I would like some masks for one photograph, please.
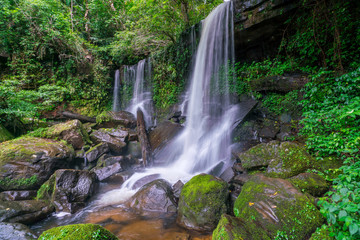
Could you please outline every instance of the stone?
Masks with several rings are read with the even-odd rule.
[[[245,221],[241,219],[225,214],[223,214],[216,228],[213,232],[212,239],[215,240],[238,240],[242,239],[251,240],[268,240],[272,239],[266,234],[266,231],[260,228],[256,224],[251,221]]]
[[[300,174],[290,178],[289,181],[301,191],[308,193],[313,196],[316,197],[320,197],[324,195],[329,189],[330,187],[326,180],[321,176],[317,174],[313,173],[302,173]]]
[[[178,212],[177,223],[186,228],[201,231],[210,231],[215,228],[222,214],[227,212],[227,203],[229,192],[227,183],[221,179],[207,174],[201,174],[196,176],[195,176],[188,182],[184,186],[181,192],[178,207]]]
[[[174,123],[170,121],[163,121],[152,131],[149,134],[149,138],[150,144],[154,153],[154,154],[161,149],[170,141],[181,131],[183,127],[180,124]]]
[[[100,129],[92,132],[90,135],[91,140],[96,144],[105,143],[107,143],[112,153],[117,154],[121,154],[125,151],[127,144],[124,142],[128,135],[122,135],[118,134],[123,137],[116,137],[110,134],[117,131],[114,130],[116,129],[106,129],[102,128]],[[118,133],[121,133],[121,130],[119,130]]]
[[[25,191],[5,191],[0,193],[0,199],[4,201],[16,201],[27,200],[31,200],[35,198],[37,193],[37,191],[35,190],[29,190]]]
[[[28,224],[32,224],[45,218],[49,215],[54,211],[54,206],[48,205],[45,201],[29,200],[23,201],[0,201],[0,222],[19,223]]]
[[[96,167],[91,170],[92,173],[93,171],[96,175],[99,181],[103,181],[116,174],[117,173],[121,172],[122,170],[120,163],[116,163],[111,165],[103,167]]]
[[[110,151],[109,146],[107,143],[100,143],[95,146],[91,148],[85,153],[85,157],[88,162],[92,162],[96,160],[102,155],[109,152]]]
[[[108,111],[110,112],[104,112],[97,116],[96,121],[99,124],[95,127],[98,129],[101,128],[112,128],[123,127],[130,128],[132,129],[136,127],[136,119],[134,115],[132,113],[124,111],[114,112]]]
[[[8,141],[0,144],[0,190],[34,190],[40,187],[51,175],[56,169],[68,167],[74,156],[74,150],[69,146],[63,143],[48,139],[44,139],[32,137],[24,137]]]
[[[109,231],[99,225],[95,224],[75,224],[73,225],[68,225],[52,228],[48,230],[43,232],[40,236],[38,240],[61,239],[100,239],[115,240],[119,240],[116,236]]]
[[[131,156],[139,159],[142,158],[142,152],[141,145],[140,143],[136,141],[133,141],[128,143],[127,154],[130,154]]]
[[[80,149],[86,144],[91,143],[89,136],[82,124],[79,120],[74,120],[63,123],[57,124],[51,127],[45,129],[41,129],[30,133],[29,135],[36,137],[40,137],[45,138],[57,140],[65,140],[69,144],[76,150]]]
[[[37,237],[35,233],[29,228],[26,225],[18,223],[5,223],[1,222],[0,225],[0,239],[5,240],[32,240],[37,239]]]
[[[246,223],[246,229],[253,233],[253,239],[261,239],[263,238],[254,234],[265,231],[270,239],[274,239],[279,230],[289,236],[296,236],[297,239],[307,239],[319,227],[323,224],[324,220],[321,213],[314,205],[312,200],[306,195],[297,190],[289,181],[278,178],[269,178],[261,174],[255,174],[244,185],[240,194],[234,204],[234,215],[242,221]],[[247,239],[245,235],[240,235],[239,238]]]
[[[97,178],[95,173],[82,170],[61,169],[56,171],[47,182],[43,184],[39,190],[36,198],[49,201],[55,206],[57,212],[66,212],[73,213],[85,206],[85,202],[93,195],[96,189],[97,185]]]
[[[14,137],[1,123],[0,125],[0,143],[6,141],[13,139]]]
[[[229,182],[235,175],[234,171],[233,171],[232,167],[230,167],[226,169],[220,176],[220,178],[227,182]]]
[[[177,207],[175,197],[172,191],[171,185],[166,181],[162,179],[158,179],[147,184],[142,187],[129,201],[129,206],[134,209],[140,210],[141,211],[145,211],[171,213],[176,212]]]
[[[299,74],[294,74],[292,75],[273,76],[257,79],[250,82],[249,82],[252,90],[257,91],[274,91],[278,92],[287,93],[294,90],[298,90],[304,87],[305,85],[308,81],[307,75]],[[291,116],[290,119],[291,121]]]
[[[184,185],[184,183],[180,180],[178,180],[172,187],[174,195],[177,199],[181,196],[180,195],[182,189]]]

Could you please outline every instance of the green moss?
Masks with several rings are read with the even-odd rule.
[[[56,178],[55,172],[50,178],[50,179],[43,184],[39,189],[37,192],[36,200],[40,200],[51,201],[51,199],[56,187],[56,186],[55,182]]]
[[[96,123],[100,124],[101,123],[106,122],[111,120],[112,118],[108,111],[104,111],[96,117]]]
[[[320,196],[326,192],[329,188],[329,186],[325,179],[319,175],[318,175],[314,173],[304,173],[306,174],[301,174],[296,176],[289,179],[289,181],[301,191],[304,192],[311,194],[313,196]]]
[[[0,143],[6,141],[13,139],[14,137],[7,129],[0,124]]]
[[[245,221],[251,220],[255,223],[260,222],[263,229],[265,229],[272,238],[279,234],[296,237],[293,239],[304,239],[308,234],[313,232],[319,226],[323,223],[323,219],[320,213],[313,204],[311,200],[305,195],[291,189],[291,185],[284,180],[267,178],[257,175],[251,178],[243,187],[242,191],[235,202],[234,207],[234,215]]]
[[[328,226],[327,225],[323,225],[319,228],[317,228],[315,232],[314,232],[309,240],[335,240],[335,238],[330,236],[330,231]]]
[[[77,224],[73,225],[62,226],[50,229],[44,232],[40,235],[39,240],[81,240],[105,240],[103,239],[110,240],[118,240],[118,238],[110,232],[104,228],[99,225],[91,224]]]
[[[38,183],[38,179],[37,175],[34,175],[29,178],[24,178],[14,179],[8,178],[0,179],[0,185],[4,187],[9,187],[9,186],[17,188],[26,189],[30,189],[35,185]]]
[[[243,167],[246,169],[256,169],[262,166],[266,166],[269,165],[270,161],[275,158],[277,154],[276,150],[279,145],[279,142],[273,141],[269,143],[262,143],[253,147],[246,152],[244,153],[239,154],[239,158],[241,162]]]

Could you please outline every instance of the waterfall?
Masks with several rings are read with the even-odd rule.
[[[234,62],[233,17],[232,2],[225,2],[212,11],[212,13],[203,21],[201,37],[196,53],[196,57],[192,67],[191,84],[187,93],[188,98],[187,115],[186,125],[182,133],[174,140],[166,146],[158,156],[158,158],[163,158],[167,161],[160,160],[160,162],[167,162],[167,166],[147,169],[145,172],[135,174],[123,184],[121,188],[115,192],[109,193],[111,197],[104,196],[101,201],[106,202],[109,198],[114,199],[114,194],[121,198],[127,191],[134,191],[133,187],[138,180],[150,175],[155,175],[174,183],[178,180],[187,181],[195,174],[205,172],[214,172],[213,169],[221,169],[221,165],[226,166],[230,165],[231,153],[230,146],[231,142],[230,133],[233,124],[237,113],[237,106],[231,104],[229,94],[229,82],[234,80],[233,76],[228,76],[229,68]]]
[[[151,79],[151,63],[150,58],[139,61],[137,64],[129,66],[125,65],[123,67],[123,76],[122,87],[120,90],[120,98],[119,95],[119,86],[120,82],[119,77],[120,74],[118,70],[116,71],[115,76],[114,100],[113,105],[113,111],[119,111],[120,109],[124,109],[132,113],[136,116],[137,109],[140,108],[143,112],[145,121],[147,126],[153,126],[152,116],[154,112],[153,107],[152,96],[150,87]],[[119,102],[121,97],[121,103]]]
[[[113,106],[112,110],[115,111],[115,112],[120,110],[120,102],[119,93],[120,77],[120,72],[121,71],[117,70],[115,72],[114,86],[113,101]]]

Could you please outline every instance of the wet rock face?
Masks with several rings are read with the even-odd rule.
[[[0,200],[9,201],[14,201],[27,200],[31,200],[35,198],[37,193],[35,190],[30,190],[28,191],[5,191],[0,193]]]
[[[31,230],[25,225],[18,223],[0,223],[0,239],[5,240],[30,240],[37,239],[37,237],[33,231]]]
[[[136,162],[132,159],[127,157],[121,156],[114,156],[116,157],[112,157],[104,158],[105,159],[100,158],[97,163],[97,166],[90,171],[96,174],[99,181],[103,181],[120,172],[126,170],[130,169],[130,167]]]
[[[97,125],[98,130],[100,128],[116,128],[120,126],[128,128],[132,128],[131,129],[136,127],[136,119],[135,117],[132,113],[124,111],[114,112],[109,111],[111,112],[105,112],[100,115],[96,118],[96,122],[100,124]]]
[[[245,184],[234,205],[234,215],[244,222],[248,221],[250,223],[246,225],[246,229],[250,229],[251,232],[258,234],[267,234],[271,240],[276,236],[277,232],[281,231],[285,233],[289,236],[295,236],[299,239],[306,239],[315,231],[317,227],[321,226],[324,220],[319,210],[313,204],[312,200],[304,194],[299,191],[287,180],[276,178],[269,178],[257,173]],[[258,235],[254,235],[254,239],[263,239]],[[247,239],[245,234],[240,236],[244,239]]]
[[[170,212],[176,212],[176,202],[175,197],[172,191],[171,185],[166,181],[162,179],[158,179],[147,184],[142,187],[129,201],[129,206],[132,208],[137,209],[141,211],[146,211],[165,212],[163,213]]]
[[[288,19],[290,15],[294,13],[300,1],[292,0],[279,0],[275,1],[269,0],[235,0],[235,25],[234,25],[236,57],[238,60],[245,59],[252,61],[260,60],[267,56],[277,54],[278,47],[282,37],[284,22]]]
[[[51,202],[55,206],[57,213],[62,211],[66,212],[73,213],[85,206],[85,202],[93,195],[96,189],[97,185],[97,178],[95,173],[86,171],[78,170],[72,170],[62,169],[56,171],[47,182],[43,184],[38,192],[37,197],[39,199],[43,199]]]
[[[211,175],[202,174],[194,177],[184,185],[181,192],[179,202],[177,223],[186,228],[202,231],[209,231],[215,228],[222,214],[227,212],[228,184],[224,181]]]
[[[29,190],[36,189],[49,178],[54,171],[60,168],[67,168],[72,159],[74,154],[73,149],[62,143],[53,140],[30,137],[21,138],[6,142],[0,144],[0,190]]]
[[[127,144],[125,142],[128,138],[128,132],[124,131],[120,129],[105,129],[103,128],[96,131],[93,131],[90,136],[92,141],[97,144],[103,143],[107,143],[111,151],[112,152],[116,154],[122,154],[126,149]]]
[[[85,157],[88,162],[93,162],[103,155],[103,154],[108,153],[110,149],[108,144],[106,143],[101,143],[97,145],[88,150],[85,154]]]
[[[45,201],[27,200],[25,201],[0,201],[0,222],[20,223],[27,224],[31,224],[35,222],[39,221],[45,218],[54,211],[54,207],[48,205]]]

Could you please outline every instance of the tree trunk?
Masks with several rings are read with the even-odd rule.
[[[96,123],[96,119],[91,117],[86,116],[74,113],[66,111],[65,111],[61,113],[62,116],[66,118],[75,119],[77,119],[81,121],[82,122],[89,122]]]
[[[148,166],[152,165],[152,161],[153,163],[151,148],[146,131],[146,127],[143,113],[141,109],[138,109],[137,112],[137,129],[138,135],[142,150],[142,157],[144,165],[144,166]]]

